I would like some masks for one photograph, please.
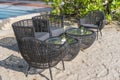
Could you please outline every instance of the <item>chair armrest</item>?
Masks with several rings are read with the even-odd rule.
[[[86,24],[87,22],[86,18],[81,18],[79,21],[79,26],[83,25],[81,24]]]

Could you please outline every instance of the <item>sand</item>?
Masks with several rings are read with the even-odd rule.
[[[120,80],[120,33],[119,29],[120,25],[117,25],[117,23],[112,24],[108,25],[106,25],[102,31],[103,35],[102,38],[99,34],[99,39],[94,42],[92,46],[87,49],[83,51],[80,51],[78,55],[71,61],[65,61],[65,69],[63,72],[61,62],[59,64],[52,68],[53,78],[55,80]],[[17,48],[16,41],[13,33],[11,28],[11,33],[7,34],[3,36],[0,36],[0,74],[1,78],[0,80],[46,80],[50,79],[49,71],[48,69],[42,70],[37,70],[33,68],[30,71],[28,77],[25,76],[25,73],[27,64],[21,56],[20,53],[17,52],[18,49]],[[42,76],[37,73],[41,73],[43,76]],[[44,75],[46,77],[43,77]]]

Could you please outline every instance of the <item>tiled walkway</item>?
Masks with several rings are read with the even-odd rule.
[[[41,4],[29,3],[17,2],[8,2],[0,1],[0,4],[6,4],[17,5],[28,6],[41,7],[46,7],[47,8],[51,6],[46,4]]]

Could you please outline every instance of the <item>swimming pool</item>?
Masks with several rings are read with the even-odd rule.
[[[14,17],[28,14],[37,13],[42,12],[40,11],[44,11],[51,10],[49,8],[45,8],[35,7],[24,6],[20,6],[16,5],[18,6],[12,5],[0,4],[0,19],[4,19]]]

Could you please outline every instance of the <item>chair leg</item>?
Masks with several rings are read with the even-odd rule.
[[[64,62],[63,58],[62,60],[63,70],[65,70]]]
[[[29,65],[26,71],[26,74],[25,74],[27,78],[28,74],[29,69],[30,71],[30,67]]]
[[[102,33],[100,29],[101,38],[102,37]]]
[[[52,32],[50,32],[49,36],[52,37]]]
[[[18,51],[18,55],[20,53],[19,49]]]
[[[51,80],[53,80],[51,68],[49,65],[49,69]]]
[[[98,39],[98,28],[97,30],[97,41]]]

